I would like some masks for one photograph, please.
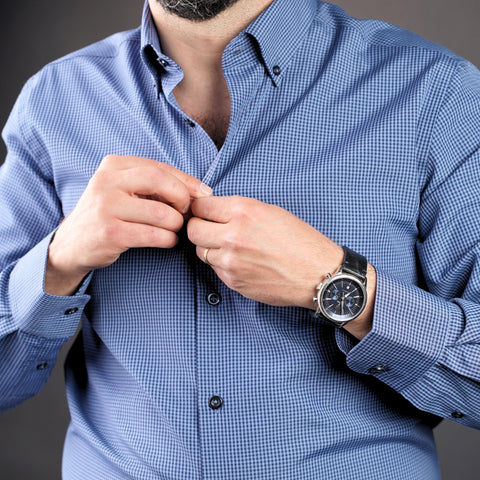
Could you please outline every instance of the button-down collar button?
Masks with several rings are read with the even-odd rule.
[[[281,71],[281,67],[277,65],[275,65],[272,70],[275,76],[276,74],[276,76],[280,75]]]
[[[196,125],[193,121],[188,118],[185,118],[185,122],[191,127],[194,128]]]
[[[168,66],[168,62],[162,58],[160,58],[159,57],[158,62],[162,67],[166,68]]]
[[[66,315],[70,315],[74,314],[78,312],[78,307],[75,307],[68,309],[63,313]]]
[[[209,400],[209,407],[214,410],[220,409],[223,405],[223,400],[220,396],[214,395]]]
[[[40,370],[44,370],[46,369],[48,365],[47,362],[41,362],[43,363],[39,363],[36,367],[37,370],[42,371]]]
[[[388,371],[388,369],[387,365],[379,364],[370,368],[369,371],[370,374],[376,374],[383,373]]]
[[[455,411],[451,413],[451,416],[456,419],[460,419],[464,417],[464,414],[458,411]]]
[[[217,293],[211,293],[207,295],[207,300],[208,304],[212,306],[216,306],[220,304],[221,302],[221,296]]]

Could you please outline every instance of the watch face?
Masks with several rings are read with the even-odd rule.
[[[366,301],[366,296],[364,287],[361,282],[354,277],[349,275],[339,275],[332,278],[324,287],[321,299],[321,309],[324,315],[335,321],[344,322],[349,321],[357,317],[363,311]]]

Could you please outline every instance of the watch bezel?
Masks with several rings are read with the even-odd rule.
[[[316,299],[318,308],[317,313],[319,313],[329,321],[338,326],[342,326],[357,318],[361,315],[365,308],[367,303],[367,296],[366,285],[357,277],[348,273],[339,273],[330,277],[324,282],[320,286]],[[356,284],[362,292],[363,300],[359,311],[354,315],[346,316],[348,315],[338,316],[334,316],[324,308],[323,299],[325,292],[332,283],[339,281],[340,280],[348,280]]]

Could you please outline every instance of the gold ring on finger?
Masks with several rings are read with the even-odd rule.
[[[208,253],[210,249],[211,248],[206,248],[204,251],[203,255],[203,259],[204,263],[210,266],[211,266],[211,265],[208,260]]]

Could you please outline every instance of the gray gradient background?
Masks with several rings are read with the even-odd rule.
[[[136,27],[140,23],[143,0],[83,0],[75,3],[59,0],[23,1],[3,0],[0,7],[0,66],[0,124],[2,128],[23,82],[47,62],[117,31]],[[63,386],[63,363],[68,344],[64,349],[53,375],[41,394],[18,407],[0,416],[0,480],[59,480],[63,439],[69,419]],[[454,3],[446,0],[334,0],[354,16],[384,19],[413,31],[446,46],[480,66],[480,31],[478,24],[480,13],[480,0],[458,0]],[[472,480],[480,478],[480,432],[445,421],[435,430],[444,480]],[[0,159],[4,159],[5,149],[3,142],[0,147]]]

